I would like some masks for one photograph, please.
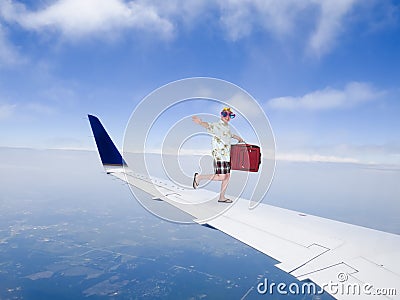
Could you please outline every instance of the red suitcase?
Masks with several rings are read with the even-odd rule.
[[[261,156],[260,147],[255,145],[245,144],[236,144],[231,146],[230,158],[231,166],[231,170],[236,170],[254,172],[258,172],[261,161]]]

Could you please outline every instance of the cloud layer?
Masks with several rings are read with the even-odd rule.
[[[292,96],[275,98],[268,101],[267,104],[270,108],[288,110],[300,109],[309,110],[326,110],[353,107],[363,103],[381,98],[386,93],[383,91],[379,91],[367,83],[356,82],[348,83],[343,90],[334,89],[329,87],[321,90],[314,91],[299,97],[290,97]]]
[[[225,33],[225,39],[236,41],[258,32],[269,35],[280,40],[288,41],[300,38],[305,44],[305,51],[320,56],[330,52],[345,29],[349,21],[349,17],[362,0],[307,0],[303,1],[289,0],[284,1],[276,0],[212,0],[208,1],[194,0],[170,0],[166,1],[154,0],[139,0],[135,1],[113,0],[62,0],[46,1],[47,5],[34,9],[30,8],[18,1],[12,0],[1,0],[0,5],[0,23],[12,25],[17,24],[25,30],[39,32],[51,32],[68,39],[73,39],[89,37],[94,35],[98,37],[107,37],[135,30],[145,33],[152,33],[155,39],[170,39],[177,36],[180,30],[186,30],[201,23],[211,21]],[[372,4],[369,9],[374,9]]]

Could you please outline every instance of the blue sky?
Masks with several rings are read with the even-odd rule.
[[[250,1],[221,0],[203,1],[170,1],[74,0],[22,1],[0,0],[0,102],[1,146],[14,147],[95,149],[85,115],[89,113],[99,115],[117,144],[122,145],[123,131],[135,106],[149,93],[164,84],[187,77],[206,76],[224,79],[238,85],[255,97],[267,115],[274,131],[277,145],[277,157],[281,160],[347,162],[400,166],[400,100],[400,5],[398,1],[350,0],[340,1]]]

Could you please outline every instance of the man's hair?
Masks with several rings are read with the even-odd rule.
[[[226,111],[230,113],[232,112],[230,107],[224,107],[221,112]]]

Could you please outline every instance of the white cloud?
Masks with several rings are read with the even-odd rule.
[[[307,3],[304,1],[286,0],[288,1],[272,0],[267,1],[263,0],[218,0],[221,12],[221,23],[228,35],[233,40],[237,40],[251,34],[255,28],[259,27],[275,35],[284,35],[289,33],[295,26],[295,19],[302,11]]]
[[[311,36],[309,43],[309,49],[314,53],[320,56],[330,51],[341,33],[344,31],[345,24],[344,19],[347,14],[352,10],[359,0],[316,0],[315,3],[319,6],[320,12],[317,22],[317,25],[315,30]]]
[[[5,31],[3,27],[0,22],[0,67],[5,66],[11,66],[20,64],[24,62],[25,60],[19,53],[18,49],[10,43],[8,39]]]
[[[379,91],[375,89],[370,85],[366,83],[355,82],[351,82],[342,90],[335,89],[328,87],[322,90],[317,90],[300,97],[281,97],[272,99],[267,102],[267,104],[270,108],[291,110],[295,109],[318,110],[325,110],[351,107],[370,101],[378,99],[384,95],[385,91]]]
[[[361,162],[356,158],[352,157],[347,157],[331,155],[314,154],[306,153],[280,153],[276,154],[276,160],[296,162],[318,162],[341,163],[357,163]]]
[[[148,5],[143,1],[133,1],[125,2],[121,0],[58,0],[40,10],[34,11],[30,11],[22,4],[10,1],[2,2],[0,9],[3,18],[9,22],[16,22],[25,29],[40,31],[44,29],[51,30],[58,30],[65,36],[69,38],[77,38],[94,34],[114,33],[114,30],[129,29],[136,29],[158,33],[157,34],[162,37],[167,38],[172,34],[173,26],[169,20],[160,17],[155,6]]]
[[[13,114],[15,110],[16,106],[17,105],[13,104],[0,103],[0,121],[3,120],[10,118]]]
[[[376,166],[382,166],[400,167],[400,144],[391,144],[375,145],[371,144],[365,145],[343,144],[332,145],[321,147],[310,147],[301,149],[281,151],[283,152],[278,151],[276,155],[276,159],[282,161],[307,162],[318,162],[341,163],[349,163]]]
[[[256,30],[262,29],[279,39],[285,40],[299,35],[303,35],[303,40],[308,41],[306,47],[313,54],[321,56],[331,51],[346,27],[347,21],[345,17],[352,12],[355,6],[363,1],[357,0],[306,0],[302,1],[290,0],[283,1],[279,0],[218,0],[221,12],[221,24],[226,31],[229,38],[233,40],[238,40],[251,34]]]

